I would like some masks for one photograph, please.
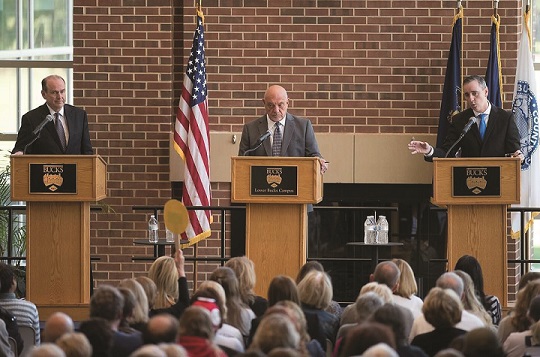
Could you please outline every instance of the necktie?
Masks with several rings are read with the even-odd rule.
[[[55,127],[59,137],[62,147],[62,148],[65,152],[66,146],[66,141],[65,132],[62,124],[60,119],[59,118],[59,113],[55,113]]]
[[[486,130],[486,124],[485,120],[486,114],[481,114],[479,115],[480,119],[479,128],[480,136],[482,140],[484,139],[484,135]]]
[[[280,156],[281,151],[282,137],[280,129],[280,123],[276,121],[273,137],[272,152],[272,156]]]

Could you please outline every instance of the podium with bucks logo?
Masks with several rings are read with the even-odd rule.
[[[507,306],[508,297],[507,266],[507,219],[507,205],[520,202],[520,160],[516,158],[442,158],[433,160],[434,167],[433,190],[433,203],[440,206],[447,206],[448,214],[448,240],[447,251],[449,271],[453,270],[458,259],[464,255],[471,255],[478,259],[482,267],[485,293],[497,296],[503,306]]]
[[[323,185],[318,158],[310,157],[248,157],[232,157],[231,202],[246,203],[246,256],[254,262],[257,279],[255,291],[258,295],[266,296],[268,287],[272,279],[278,275],[288,275],[294,279],[302,265],[306,263],[307,215],[307,205],[320,202],[322,198]]]
[[[35,155],[13,155],[11,159],[11,196],[13,201],[27,201],[27,246],[26,299],[36,304],[38,308],[40,319],[44,320],[55,311],[62,311],[68,314],[75,320],[82,320],[88,318],[90,297],[90,203],[106,198],[106,164],[99,155],[61,155],[57,156]]]

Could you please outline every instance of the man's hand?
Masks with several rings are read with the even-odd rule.
[[[321,173],[324,174],[328,169],[328,164],[330,163],[323,158],[320,157],[318,158],[321,166]]]
[[[511,154],[511,157],[519,157],[522,164],[524,160],[524,154],[519,150],[518,150]]]
[[[416,154],[418,153],[426,155],[427,154],[431,151],[431,145],[430,145],[426,142],[412,140],[408,145],[408,149],[410,150],[412,154]]]
[[[178,249],[176,253],[174,258],[176,265],[178,271],[179,277],[185,277],[185,270],[184,268],[185,258],[181,249]]]
[[[12,155],[21,155],[25,154],[21,151],[17,151],[17,152],[12,153]]]

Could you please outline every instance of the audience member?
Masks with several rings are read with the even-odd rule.
[[[518,291],[523,289],[530,281],[534,281],[535,280],[540,279],[540,272],[536,271],[529,271],[522,275],[519,281],[518,286]]]
[[[422,348],[429,356],[433,356],[441,350],[448,348],[453,339],[466,333],[466,331],[456,327],[462,317],[462,305],[460,299],[454,290],[435,287],[430,291],[425,299],[423,306],[423,316],[428,323],[434,328],[432,331],[416,335],[410,344]]]
[[[86,336],[92,347],[92,357],[116,357],[111,355],[113,340],[113,330],[111,329],[107,320],[102,318],[91,318],[81,322],[78,330]]]
[[[393,296],[392,292],[388,286],[375,282],[371,282],[366,284],[362,287],[358,296],[359,297],[369,292],[372,292],[378,295],[383,301],[383,303],[393,303]],[[351,304],[344,309],[341,321],[341,325],[358,323],[363,321],[359,320],[364,316],[368,316],[367,313],[361,314],[363,316],[357,316],[357,310],[362,307],[357,307],[356,302]]]
[[[0,318],[4,323],[4,328],[7,330],[8,336],[14,339],[17,347],[17,351],[22,351],[24,347],[24,342],[19,331],[18,323],[17,322],[17,318],[11,312],[4,308],[0,306]]]
[[[175,343],[162,343],[158,345],[158,347],[165,352],[167,357],[188,357],[187,351],[181,346]]]
[[[153,307],[155,303],[157,292],[157,287],[153,280],[146,276],[139,276],[135,278],[134,278],[142,287],[146,295],[148,303],[148,310],[150,311]]]
[[[367,349],[362,356],[365,357],[399,357],[398,353],[391,348],[391,347],[384,343],[379,343]]]
[[[167,357],[165,352],[162,349],[155,345],[146,345],[142,346],[132,353],[129,357]]]
[[[35,341],[36,345],[40,345],[40,330],[38,310],[32,302],[20,299],[17,298],[15,292],[17,289],[17,281],[15,273],[15,268],[11,265],[0,262],[0,306],[6,309],[16,317],[17,319],[18,326],[29,326],[33,328],[35,332]]]
[[[395,304],[409,309],[413,315],[413,319],[417,318],[421,313],[423,302],[417,295],[418,290],[414,272],[408,263],[402,259],[393,259],[392,262],[396,264],[400,272],[398,284],[396,288],[393,292],[393,300]]]
[[[133,314],[137,303],[134,294],[128,289],[124,287],[117,287],[118,291],[123,295],[124,301],[122,313],[122,317],[119,325],[118,330],[128,334],[134,333],[136,331],[141,331],[135,329],[131,327],[128,321],[133,319]]]
[[[145,344],[174,343],[175,343],[178,337],[179,325],[178,319],[169,314],[160,314],[154,316],[150,318],[142,334],[143,342]]]
[[[56,345],[52,343],[43,343],[43,344],[36,346],[33,347],[30,351],[29,356],[32,357],[66,357],[66,355],[61,348]]]
[[[49,342],[54,343],[63,335],[67,333],[72,333],[74,330],[74,325],[73,321],[70,316],[62,312],[55,312],[49,316],[45,323],[43,331],[43,342]]]
[[[117,288],[107,285],[103,285],[95,290],[90,302],[90,317],[93,318],[97,317],[105,319],[109,323],[109,327],[113,332],[113,339],[111,355],[115,357],[129,356],[135,350],[142,345],[142,337],[140,331],[135,331],[130,334],[119,331],[120,324],[123,314],[124,298]]]
[[[283,275],[278,275],[272,279],[269,285],[267,293],[268,297],[268,306],[270,307],[274,305],[280,301],[288,300],[300,305],[300,300],[296,283],[289,276]]]
[[[140,283],[134,279],[125,279],[120,282],[119,287],[127,288],[133,293],[136,302],[133,309],[132,314],[129,318],[126,319],[130,327],[131,327],[142,332],[149,318],[149,308],[148,299],[144,289]]]
[[[277,347],[279,348],[275,348],[266,356],[271,357],[302,357],[302,354],[296,350],[292,348]]]
[[[491,327],[495,328],[492,322],[492,318],[479,300],[475,292],[473,282],[471,278],[467,273],[460,270],[456,270],[455,272],[462,280],[464,284],[464,290],[462,298],[463,307],[467,311],[478,317],[483,322],[486,327]]]
[[[436,287],[444,289],[449,289],[455,292],[458,297],[463,298],[464,287],[462,279],[458,275],[453,272],[448,272],[441,275],[436,282]],[[477,317],[464,309],[460,299],[461,317],[455,328],[460,329],[465,331],[469,331],[476,328],[480,328],[485,326],[483,322]],[[415,336],[432,331],[434,328],[427,320],[423,314],[414,320],[409,339],[412,340]]]
[[[480,356],[493,357],[505,357],[505,353],[504,353],[500,343],[498,340],[496,335],[492,329],[488,327],[480,328],[470,331],[464,335],[463,347],[462,351],[465,357],[476,357]]]
[[[233,257],[226,262],[225,266],[231,268],[236,274],[239,284],[239,288],[242,301],[250,307],[256,316],[262,316],[268,307],[268,303],[266,299],[260,296],[255,295],[253,290],[256,283],[256,276],[254,264],[250,259],[245,256]]]
[[[309,331],[317,331],[317,328],[309,327],[310,322],[313,321],[308,315],[315,315],[318,320],[318,328],[322,329],[324,336],[316,337],[321,346],[326,346],[326,338],[334,345],[336,341],[336,337],[339,326],[339,321],[337,317],[325,310],[332,300],[333,288],[330,278],[327,273],[315,270],[311,270],[298,284],[298,290],[302,309],[306,316]]]
[[[6,326],[4,321],[0,319],[0,355],[3,356],[12,357],[13,355],[10,345],[9,341],[9,337],[10,337],[7,331]]]
[[[475,257],[469,255],[461,256],[456,263],[454,270],[460,270],[468,274],[471,278],[473,282],[476,295],[491,318],[493,325],[498,326],[502,317],[501,306],[498,297],[491,295],[485,295],[484,288],[483,275],[481,265]]]
[[[364,322],[352,328],[345,337],[340,351],[338,345],[333,354],[342,357],[361,355],[369,348],[380,343],[385,343],[393,349],[395,350],[396,345],[395,342],[395,338],[392,331],[389,327],[379,323],[371,322]]]
[[[514,308],[512,314],[507,316],[501,320],[497,333],[500,341],[503,345],[508,336],[513,332],[522,332],[527,330],[530,328],[531,322],[527,315],[528,310],[532,299],[540,294],[540,279],[529,281],[525,287],[518,291]]]
[[[417,357],[427,357],[424,351],[420,348],[416,346],[412,346],[409,344],[408,337],[410,333],[410,328],[406,325],[404,316],[403,315],[403,310],[396,305],[389,304],[385,304],[372,313],[369,321],[380,323],[391,328],[394,334],[396,345],[396,351],[400,356]]]
[[[448,348],[440,351],[434,356],[436,357],[464,357],[463,353],[453,348]]]
[[[530,328],[525,330],[521,332],[514,332],[509,334],[503,345],[503,348],[508,357],[521,357],[525,355],[525,351],[526,347],[532,345],[531,340],[532,332],[532,328],[537,325],[540,320],[540,296],[535,296],[537,297],[532,298],[527,314],[527,316],[533,324]]]
[[[214,342],[214,330],[210,313],[206,309],[196,306],[190,306],[185,310],[180,319],[179,325],[179,334],[178,343],[185,348],[189,356],[214,357],[225,357],[227,356],[224,351],[219,348]]]
[[[337,336],[337,340],[345,336],[350,329],[360,323],[364,322],[379,308],[385,304],[383,300],[379,295],[372,291],[368,291],[368,292],[358,296],[354,304],[352,304],[355,308],[355,312],[356,322],[344,324],[340,326]]]
[[[288,317],[280,314],[270,314],[262,319],[258,328],[254,336],[253,341],[249,349],[252,350],[258,350],[266,354],[270,353],[274,348],[291,348],[297,350],[299,350],[301,338],[293,323]]]
[[[238,280],[233,270],[227,267],[219,267],[213,271],[209,279],[217,282],[222,286],[225,292],[226,298],[227,313],[225,322],[237,328],[246,339],[248,337],[251,327],[251,321],[256,317],[252,310],[246,304],[242,302],[238,284]]]
[[[325,272],[323,265],[317,261],[307,261],[301,268],[296,278],[296,284],[298,285],[302,279],[306,276],[308,272],[314,270],[322,272]],[[338,318],[338,321],[341,320],[343,309],[337,301],[331,300],[330,305],[329,303],[328,307],[324,310],[334,315]]]
[[[77,332],[67,332],[60,337],[56,342],[57,346],[58,346],[63,350],[67,357],[92,357],[92,347],[89,341],[84,334]]]

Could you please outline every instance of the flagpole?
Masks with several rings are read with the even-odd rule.
[[[463,45],[460,46],[461,53],[459,54],[460,58],[460,80],[459,87],[461,88],[460,93],[460,97],[458,103],[462,110],[465,108],[465,102],[463,96],[462,90],[464,66],[463,63],[464,60],[463,55]],[[458,14],[455,16],[459,15],[459,13],[463,11],[462,2],[461,0],[457,0],[457,8]],[[460,43],[463,44],[463,32],[462,30],[461,35]],[[463,23],[463,18],[462,20],[462,25]]]
[[[497,17],[498,15],[498,10],[499,0],[494,0],[493,3],[494,16]]]

